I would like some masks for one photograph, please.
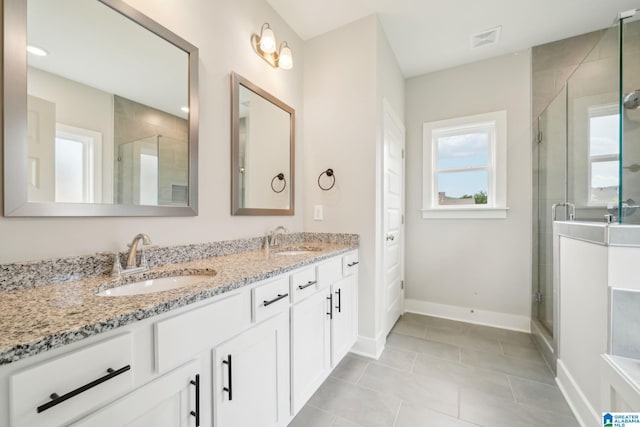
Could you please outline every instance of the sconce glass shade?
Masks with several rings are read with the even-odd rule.
[[[266,23],[261,31],[260,40],[260,48],[263,52],[267,53],[271,53],[275,52],[276,48],[276,43],[274,34],[270,27]]]
[[[27,45],[26,49],[28,53],[38,56],[42,56],[43,57],[48,55],[48,52],[42,48],[39,47],[34,45]]]
[[[287,70],[292,68],[293,62],[292,57],[292,53],[286,42],[283,42],[280,48],[278,59],[278,67],[282,69],[286,69]]]

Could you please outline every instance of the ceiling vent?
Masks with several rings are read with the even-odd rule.
[[[485,30],[472,36],[471,39],[471,46],[473,49],[494,44],[499,41],[501,32],[502,26],[498,26],[493,28]]]

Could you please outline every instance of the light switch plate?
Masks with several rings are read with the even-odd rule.
[[[314,205],[314,214],[313,219],[317,221],[322,221],[323,219],[323,205]]]

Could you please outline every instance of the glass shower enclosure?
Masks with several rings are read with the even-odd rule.
[[[556,294],[553,279],[554,252],[553,247],[553,220],[608,221],[629,224],[640,224],[640,98],[640,33],[640,21],[636,16],[621,20],[614,26],[606,30],[598,42],[569,77],[566,83],[539,116],[537,126],[539,131],[534,143],[534,176],[533,285],[532,330],[549,363],[554,367],[555,361],[556,312],[554,302]]]
[[[116,202],[120,204],[139,205],[187,206],[188,200],[188,144],[184,141],[179,140],[162,135],[152,135],[148,137],[124,143],[117,146],[116,173]]]

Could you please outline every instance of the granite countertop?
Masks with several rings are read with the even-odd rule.
[[[255,250],[156,267],[142,274],[138,273],[118,279],[111,276],[104,276],[21,289],[0,292],[0,365],[6,364],[104,332],[221,294],[357,248],[357,243],[336,243],[314,242],[309,245],[318,250],[305,254],[280,256],[273,251]],[[99,290],[148,278],[166,277],[181,274],[211,274],[216,273],[207,281],[172,290],[135,296],[102,297],[95,295]]]

